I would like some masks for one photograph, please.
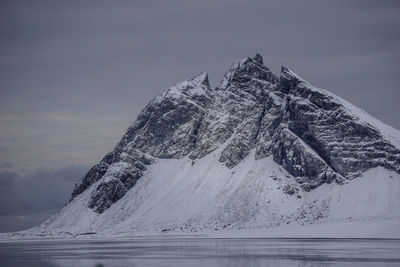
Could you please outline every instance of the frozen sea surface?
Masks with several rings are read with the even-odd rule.
[[[361,266],[400,266],[400,240],[390,239],[194,239],[174,239],[130,239],[108,240],[67,240],[0,242],[0,266],[91,266],[95,267],[106,266],[239,266]]]

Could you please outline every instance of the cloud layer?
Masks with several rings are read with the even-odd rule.
[[[14,231],[28,228],[39,224],[61,209],[68,201],[73,188],[74,183],[84,175],[88,168],[83,166],[70,166],[55,170],[43,170],[22,176],[12,172],[0,172],[0,232]]]

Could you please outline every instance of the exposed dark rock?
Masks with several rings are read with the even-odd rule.
[[[71,199],[78,195],[84,191],[92,184],[101,179],[106,172],[108,168],[108,164],[104,163],[105,162],[100,162],[90,169],[88,173],[84,176],[80,182],[76,184],[74,189],[72,193]]]
[[[288,184],[287,186],[286,184],[283,188],[283,190],[286,194],[291,195],[295,194],[298,190],[295,186]]]
[[[117,201],[126,194],[127,190],[121,181],[117,179],[113,179],[109,181],[101,183],[97,188],[92,194],[89,202],[88,207],[94,209],[96,212],[101,213],[108,209],[111,205]]]

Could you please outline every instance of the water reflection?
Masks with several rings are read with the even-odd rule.
[[[400,240],[378,239],[160,239],[140,240],[130,239],[128,240],[83,240],[11,242],[0,243],[0,266],[94,266],[98,267],[107,266],[243,266],[376,266],[400,266]]]

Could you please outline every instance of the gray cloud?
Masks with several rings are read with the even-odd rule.
[[[84,175],[88,168],[84,166],[70,166],[59,169],[53,170],[42,170],[29,174],[21,176],[12,172],[0,172],[0,232],[13,231],[25,229],[37,225],[54,214],[59,210],[68,202],[74,183]]]

